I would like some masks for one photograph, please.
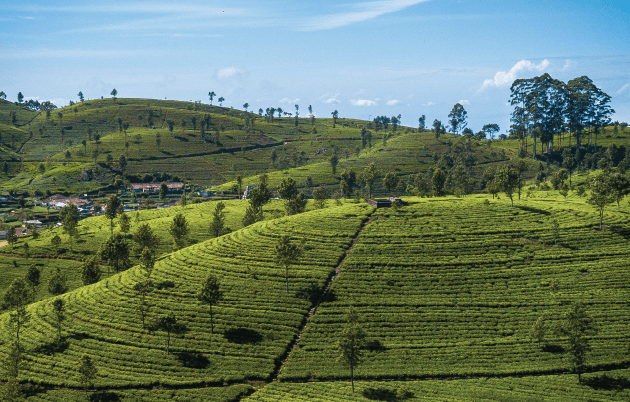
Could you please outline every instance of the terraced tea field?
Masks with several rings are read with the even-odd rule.
[[[512,208],[502,200],[486,204],[479,199],[470,199],[424,200],[395,212],[390,209],[379,210],[362,233],[332,287],[332,301],[323,302],[301,337],[298,350],[291,354],[279,377],[283,381],[316,379],[329,380],[349,378],[349,371],[335,361],[338,354],[334,340],[341,331],[344,313],[348,306],[355,306],[372,344],[365,361],[355,369],[355,376],[365,379],[509,375],[564,372],[569,369],[564,357],[565,340],[549,334],[547,347],[539,349],[530,339],[530,328],[542,314],[553,328],[573,301],[583,301],[599,326],[599,332],[592,340],[593,351],[586,361],[589,368],[624,366],[630,363],[627,353],[630,342],[630,311],[627,304],[630,294],[630,277],[626,274],[630,245],[627,238],[628,214],[608,209],[605,219],[608,228],[598,231],[598,218],[591,207],[580,203],[523,200]],[[561,222],[556,246],[552,228],[553,218]]]
[[[140,299],[133,286],[143,278],[141,269],[137,267],[94,284],[60,296],[66,301],[68,318],[63,325],[63,333],[69,344],[63,351],[51,352],[49,347],[55,336],[51,298],[28,306],[33,320],[24,333],[25,345],[28,354],[29,368],[20,375],[21,380],[57,387],[79,386],[75,379],[76,364],[81,355],[88,352],[99,367],[98,387],[148,387],[157,385],[188,386],[269,379],[276,368],[277,363],[295,336],[311,304],[299,291],[313,286],[322,288],[372,209],[364,204],[349,205],[311,212],[297,216],[261,222],[226,236],[200,243],[164,257],[157,262],[152,278],[161,287],[150,293],[147,299],[149,307],[147,322],[152,324],[161,316],[172,312],[182,326],[182,332],[171,339],[171,355],[165,352],[167,334],[162,331],[143,329],[138,310]],[[285,272],[274,264],[274,248],[280,236],[290,232],[295,242],[305,238],[304,256],[289,270],[290,292],[285,293]],[[195,296],[202,281],[210,272],[217,276],[225,293],[224,300],[214,307],[214,334],[210,334],[210,310],[198,302]],[[8,313],[0,316],[0,358],[4,359],[10,337],[5,331]]]

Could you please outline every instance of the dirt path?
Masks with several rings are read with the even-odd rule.
[[[328,281],[316,304],[309,312],[297,335],[289,346],[285,354],[285,358],[282,360],[272,378],[275,380],[281,372],[284,366],[292,353],[299,348],[299,342],[301,339],[302,335],[310,322],[321,302],[325,300],[328,293],[336,277],[340,274],[342,266],[357,243],[361,233],[362,233],[367,225],[372,222],[375,218],[371,216],[375,211],[375,209],[361,225],[357,234],[352,240],[351,246],[346,249],[344,257],[335,269],[334,273]]]

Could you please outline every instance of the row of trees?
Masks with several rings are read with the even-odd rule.
[[[591,135],[594,135],[594,146],[597,151],[597,135],[603,128],[611,123],[610,117],[615,111],[610,107],[611,97],[600,89],[586,76],[578,77],[566,83],[552,78],[548,73],[529,79],[516,79],[511,87],[511,96],[510,103],[515,107],[511,118],[512,124],[510,133],[521,141],[523,153],[527,146],[526,138],[531,137],[533,141],[533,157],[536,157],[536,150],[537,140],[541,141],[541,146],[546,145],[547,153],[553,148],[554,138],[559,137],[561,145],[564,133],[569,133],[569,146],[571,142],[571,137],[575,137],[577,148],[581,147],[583,136],[588,133],[588,143],[591,144]]]

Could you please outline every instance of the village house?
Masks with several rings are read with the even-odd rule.
[[[135,192],[152,193],[150,192],[158,193],[160,188],[161,183],[132,183],[128,185],[128,190]],[[183,182],[167,182],[166,184],[169,191],[172,192],[179,192],[183,191]]]

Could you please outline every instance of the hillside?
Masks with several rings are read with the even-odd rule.
[[[485,197],[410,199],[411,204],[398,210],[373,208],[354,203],[261,222],[217,239],[205,240],[159,259],[152,279],[161,286],[148,295],[148,327],[144,329],[138,312],[140,299],[133,286],[144,277],[140,266],[61,296],[66,301],[68,318],[62,325],[67,345],[54,352],[51,344],[55,331],[50,298],[29,305],[33,320],[24,333],[29,366],[20,377],[41,387],[28,401],[61,400],[55,388],[70,388],[67,398],[80,398],[73,368],[81,354],[89,352],[100,367],[96,385],[102,394],[122,400],[153,400],[168,396],[186,399],[238,400],[248,395],[250,401],[295,400],[396,400],[399,387],[407,388],[407,400],[421,400],[429,395],[453,401],[486,400],[523,401],[546,400],[622,400],[628,396],[627,377],[630,320],[626,304],[630,290],[627,274],[627,207],[605,210],[605,231],[598,231],[598,213],[573,193],[565,200],[553,191],[537,191],[509,206],[509,200]],[[541,349],[530,339],[530,328],[541,315],[551,327],[559,323],[572,302],[582,301],[600,329],[593,339],[583,383],[579,386],[566,361],[566,338],[549,333]],[[350,305],[356,308],[368,337],[364,360],[355,370],[356,392],[351,394],[348,369],[336,362],[336,342],[343,325],[343,316]],[[280,236],[289,232],[295,241],[305,239],[305,254],[289,271],[290,293],[285,292],[285,272],[274,263],[274,248]],[[218,276],[226,296],[214,309],[214,334],[210,334],[210,311],[194,297],[201,281],[209,272]],[[184,327],[182,332],[172,337],[170,355],[165,352],[167,334],[149,326],[170,311]],[[158,222],[175,209],[142,212],[160,229]],[[209,206],[201,204],[187,213],[201,221]],[[90,218],[87,232],[95,233],[103,218]],[[557,236],[551,226],[555,218],[561,224]],[[7,342],[0,344],[0,355],[6,355]],[[333,284],[322,298],[326,284]],[[9,339],[4,325],[2,339]],[[280,382],[265,383],[277,377]]]
[[[0,126],[3,131],[3,142],[9,152],[19,153],[25,163],[20,165],[15,158],[4,157],[10,164],[10,176],[0,183],[0,188],[32,191],[49,189],[53,192],[91,192],[110,186],[115,175],[139,182],[147,174],[163,173],[201,186],[216,186],[232,182],[239,175],[250,185],[255,177],[264,172],[295,176],[300,183],[310,174],[315,185],[328,185],[336,189],[337,177],[345,168],[358,170],[372,162],[376,163],[382,172],[394,171],[402,177],[425,170],[434,163],[433,154],[456,153],[461,137],[446,134],[438,140],[430,133],[407,127],[391,128],[386,132],[374,129],[371,122],[339,118],[336,124],[330,118],[299,118],[297,128],[293,117],[275,118],[271,121],[255,114],[222,107],[175,101],[118,98],[90,100],[52,111],[50,115],[28,111],[30,119],[19,120],[12,126]],[[472,151],[479,168],[507,161],[512,153],[501,148],[509,145],[495,141],[489,146],[473,140]],[[78,181],[82,170],[102,171],[102,180]],[[329,161],[334,152],[340,159],[337,174],[333,176]],[[123,173],[118,163],[120,156],[125,156],[127,164]],[[361,129],[368,129],[372,137],[361,140]],[[17,108],[13,103],[5,102],[0,105],[5,110]],[[232,188],[230,184],[218,188]]]

